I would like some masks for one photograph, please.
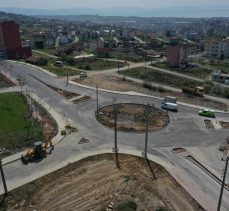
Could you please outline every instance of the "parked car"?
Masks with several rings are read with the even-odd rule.
[[[203,116],[213,118],[215,117],[215,111],[214,110],[206,109],[202,109],[198,112],[200,116]]]
[[[165,102],[167,103],[162,102],[161,107],[162,109],[166,110],[173,111],[177,112],[178,111],[178,107],[176,103]]]
[[[56,61],[54,64],[55,66],[62,67],[64,66],[64,63],[61,61]]]
[[[87,73],[85,72],[80,72],[80,78],[82,78],[87,77]]]

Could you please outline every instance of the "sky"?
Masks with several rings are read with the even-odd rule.
[[[136,7],[149,8],[172,7],[187,7],[191,6],[196,7],[200,7],[204,6],[211,7],[229,7],[229,0],[158,0],[102,0],[0,0],[0,7],[14,7],[44,9],[56,9],[84,7],[90,8],[94,8],[117,7]]]

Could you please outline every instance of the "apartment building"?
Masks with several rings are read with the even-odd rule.
[[[183,46],[172,46],[168,48],[167,53],[167,60],[168,64],[172,67],[179,67],[181,65],[186,65],[188,62],[188,48]]]
[[[210,40],[205,42],[204,45],[204,56],[211,58],[216,58],[220,59],[225,58],[229,58],[229,38],[227,38],[220,41],[221,40]]]
[[[27,46],[25,46],[25,47],[21,45],[21,39],[20,35],[19,24],[18,24],[13,21],[5,21],[0,24],[0,48],[1,52],[5,52],[4,53],[8,59],[12,59],[27,58],[31,56],[32,54],[31,47]]]

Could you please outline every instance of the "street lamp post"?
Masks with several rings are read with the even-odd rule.
[[[149,158],[147,157],[148,145],[148,137],[149,123],[149,119],[150,107],[149,102],[146,106],[145,114],[146,118],[146,127],[145,142],[145,148],[143,153],[142,151],[142,155],[145,159]]]
[[[118,58],[118,74],[119,72],[119,56]]]
[[[67,64],[65,64],[66,76],[66,81],[67,79],[66,84],[67,82],[66,86],[68,86],[69,82],[69,76],[67,68]]]
[[[98,85],[96,85],[96,96],[97,108],[96,107],[97,111],[96,114],[98,119],[99,115],[99,108],[98,95]]]
[[[221,188],[220,195],[218,203],[217,211],[220,211],[222,199],[224,187],[226,178],[227,170],[229,159],[229,151],[228,151],[226,159],[226,162],[224,172],[222,183]]]
[[[118,111],[116,107],[114,110],[114,145],[113,152],[117,153],[118,152],[117,141],[117,113]]]

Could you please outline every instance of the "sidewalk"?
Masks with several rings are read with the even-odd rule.
[[[24,65],[29,66],[35,69],[42,71],[51,76],[52,77],[57,78],[59,77],[55,74],[45,69],[31,64],[23,62],[16,61],[10,60],[6,60],[9,62],[14,63],[18,63]]]
[[[21,88],[20,86],[13,86],[11,87],[6,87],[0,88],[0,93],[4,93],[15,92],[20,92]]]

